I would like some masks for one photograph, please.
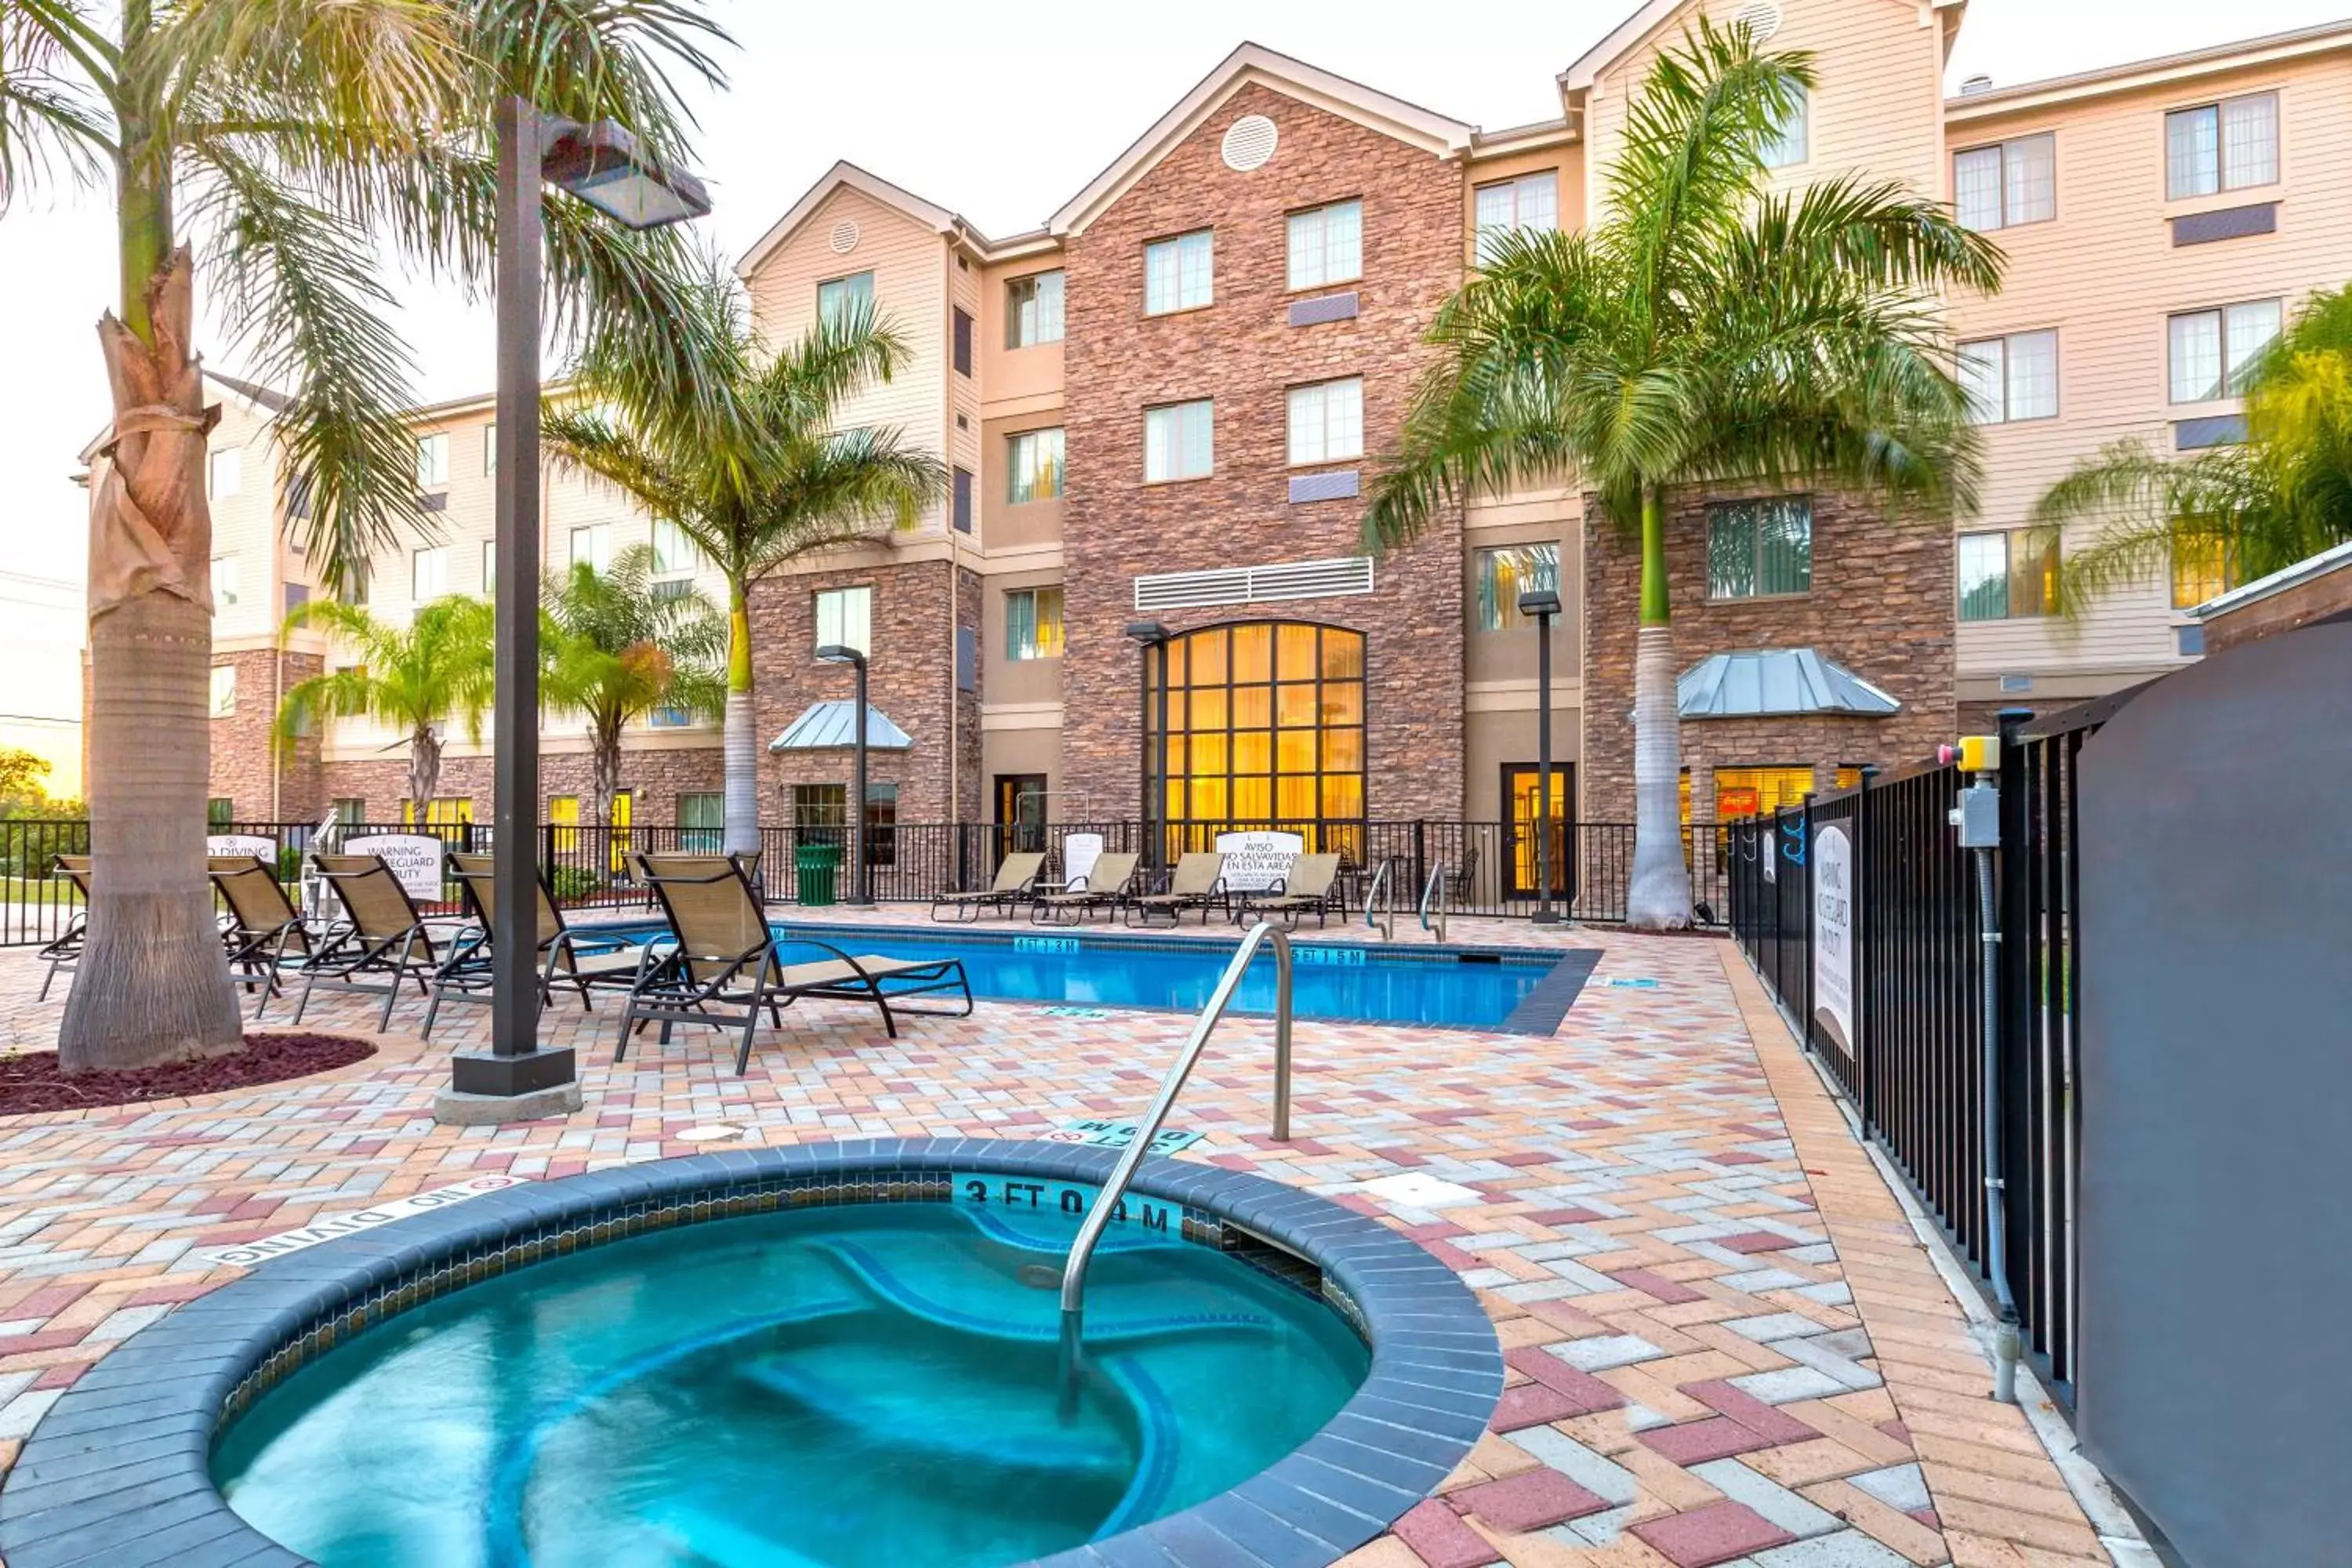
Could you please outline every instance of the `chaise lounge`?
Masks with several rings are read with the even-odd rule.
[[[1279,917],[1286,927],[1295,929],[1301,917],[1315,914],[1320,927],[1328,928],[1328,917],[1335,909],[1345,917],[1346,907],[1337,886],[1340,857],[1336,854],[1304,854],[1295,857],[1285,876],[1266,890],[1244,895],[1232,918],[1240,924],[1255,914]]]
[[[589,993],[595,988],[633,990],[648,956],[644,945],[623,945],[570,927],[554,899],[543,866],[534,879],[538,908],[536,944],[541,956],[541,1006],[550,1005],[557,984],[568,985],[577,992],[583,1010],[593,1010]],[[492,944],[498,894],[490,853],[453,851],[449,857],[451,873],[460,885],[470,921],[456,936],[449,954],[436,969],[420,1037],[428,1039],[444,1002],[488,1003],[492,989]]]
[[[1171,925],[1180,924],[1184,910],[1200,909],[1202,924],[1206,925],[1208,908],[1223,901],[1230,910],[1230,899],[1223,877],[1223,855],[1214,851],[1186,852],[1181,858],[1164,891],[1138,895],[1128,901],[1126,924],[1147,927],[1159,916],[1165,915]]]
[[[1043,852],[1019,852],[1004,856],[988,889],[978,891],[942,893],[934,898],[929,916],[935,922],[942,920],[941,910],[949,910],[948,919],[959,924],[976,921],[982,910],[998,909],[1009,919],[1015,906],[1034,897],[1037,881],[1046,858]]]
[[[1118,910],[1133,895],[1139,856],[1127,852],[1110,852],[1100,855],[1088,873],[1074,879],[1065,891],[1039,895],[1031,905],[1032,924],[1080,924],[1092,910],[1107,910],[1115,919]]]

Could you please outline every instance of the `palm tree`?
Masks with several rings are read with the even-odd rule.
[[[541,693],[549,706],[571,709],[585,716],[592,746],[594,823],[609,826],[620,780],[623,729],[629,721],[659,708],[674,708],[699,717],[719,716],[725,707],[726,684],[721,664],[728,642],[727,622],[707,598],[693,591],[672,593],[651,581],[656,552],[644,544],[623,551],[603,575],[586,562],[574,563],[568,575],[550,581],[542,592],[546,626]]]
[[[295,606],[284,620],[285,632],[313,626],[327,632],[359,660],[298,682],[284,694],[274,727],[281,747],[320,718],[367,718],[404,731],[409,749],[409,793],[415,823],[425,824],[437,789],[446,727],[461,721],[476,742],[493,699],[493,606],[486,600],[453,595],[422,605],[405,626],[385,622],[361,605],[318,598]]]
[[[720,37],[689,0],[520,5],[488,0],[0,0],[0,206],[33,188],[110,182],[115,192],[121,309],[98,325],[115,418],[91,490],[89,791],[95,856],[86,968],[106,983],[76,987],[58,1036],[68,1069],[140,1066],[236,1047],[242,1034],[203,872],[208,723],[211,524],[205,499],[205,436],[218,415],[205,406],[194,323],[199,238],[206,286],[250,375],[289,395],[276,423],[293,525],[331,587],[351,584],[372,550],[428,522],[415,496],[408,353],[393,323],[377,256],[478,295],[489,287],[495,227],[494,106],[514,93],[572,121],[616,120],[665,163],[683,155],[673,77],[719,81],[705,45]],[[625,233],[553,194],[543,204],[552,316],[562,330],[631,338],[678,390],[698,385],[705,345],[671,309],[686,253],[676,237]]]
[[[715,262],[693,295],[694,331],[709,342],[730,343],[725,396],[698,400],[680,396],[631,338],[593,338],[575,368],[572,396],[548,411],[542,437],[558,458],[616,485],[652,516],[683,531],[727,582],[729,634],[723,730],[724,847],[730,852],[757,852],[756,742],[749,601],[753,584],[792,562],[817,552],[873,540],[895,527],[909,527],[946,487],[945,465],[888,427],[834,428],[843,405],[872,383],[889,380],[908,357],[905,341],[864,305],[824,318],[794,343],[772,353],[751,334],[740,290]]]
[[[1895,185],[1841,177],[1789,196],[1769,193],[1764,153],[1813,75],[1805,54],[1759,52],[1745,26],[1725,30],[1703,21],[1655,63],[1629,114],[1622,150],[1606,178],[1607,218],[1582,233],[1516,234],[1496,243],[1482,272],[1444,306],[1431,334],[1444,357],[1416,395],[1396,454],[1375,484],[1364,523],[1368,549],[1396,548],[1474,494],[1580,474],[1618,527],[1637,531],[1642,567],[1635,680],[1636,855],[1628,896],[1628,921],[1650,929],[1687,925],[1692,904],[1678,827],[1679,731],[1664,524],[1668,496],[1680,486],[1825,481],[1886,500],[1956,510],[1974,503],[1973,441],[1932,298],[1940,286],[1998,287],[1999,252],[1937,206]]]
[[[2176,558],[2213,564],[2227,583],[2251,582],[2352,539],[2352,288],[2312,294],[2291,325],[2248,369],[2243,385],[2246,441],[2168,458],[2138,441],[2116,442],[2078,465],[2037,500],[2031,521],[2047,530],[2084,521],[2105,524],[2088,544],[2064,558],[2058,575],[2060,607],[2071,617],[2079,617],[2095,599],[2124,584],[2159,577]]]

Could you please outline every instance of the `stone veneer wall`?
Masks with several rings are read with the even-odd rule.
[[[268,648],[215,653],[211,664],[236,668],[236,710],[210,721],[209,795],[232,800],[238,821],[315,820],[325,806],[320,785],[320,738],[317,728],[292,742],[273,797],[273,727],[278,693],[321,672],[322,661],[316,654],[283,653],[282,671],[276,663],[281,656]]]
[[[632,793],[632,820],[639,825],[668,826],[677,821],[677,796],[686,793],[718,793],[722,787],[722,754],[718,745],[677,749],[631,748],[625,741],[619,783]],[[330,763],[325,767],[320,810],[334,798],[362,798],[367,822],[398,823],[409,786],[405,747],[379,761]],[[438,787],[441,796],[471,799],[475,821],[487,824],[495,806],[494,760],[488,755],[453,756],[445,752]],[[593,811],[591,759],[586,752],[541,750],[540,820],[546,821],[546,803],[553,796],[572,795],[581,799],[583,822]]]
[[[1463,278],[1463,200],[1458,166],[1254,83],[1238,93],[1067,245],[1065,720],[1061,789],[1084,793],[1095,816],[1129,816],[1139,808],[1139,654],[1126,636],[1136,574],[1337,557],[1358,549],[1360,501],[1288,502],[1286,386],[1359,374],[1364,378],[1364,445],[1363,476],[1392,445],[1412,387],[1432,357],[1422,338],[1437,307]],[[1455,816],[1463,806],[1463,628],[1461,518],[1443,516],[1419,545],[1380,561],[1374,595],[1163,613],[1155,617],[1177,632],[1231,619],[1292,618],[1346,626],[1369,633],[1368,807],[1374,817]],[[1312,292],[1358,291],[1356,319],[1297,328],[1287,325],[1286,213],[1352,196],[1363,200],[1363,278]],[[1215,399],[1214,474],[1204,480],[1147,487],[1142,479],[1144,408],[1202,396]],[[1145,241],[1202,226],[1214,226],[1214,304],[1158,318],[1142,314]],[[1241,174],[1223,163],[1219,142],[1234,120],[1254,112],[1276,121],[1279,145],[1264,168]]]
[[[1885,719],[1810,717],[1685,721],[1681,727],[1683,759],[1693,781],[1693,820],[1714,819],[1713,772],[1718,767],[1812,764],[1818,789],[1829,789],[1840,764],[1896,765],[1930,755],[1955,733],[1955,552],[1948,521],[1924,515],[1888,516],[1874,505],[1830,494],[1814,495],[1811,590],[1802,596],[1716,602],[1706,597],[1706,495],[1675,500],[1668,518],[1668,552],[1677,672],[1717,652],[1810,646],[1897,698],[1904,710]],[[1609,520],[1596,497],[1586,498],[1582,820],[1600,822],[1633,821],[1633,673],[1638,626],[1639,547]]]

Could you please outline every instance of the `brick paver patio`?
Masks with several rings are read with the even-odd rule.
[[[1765,1568],[2024,1567],[2109,1559],[2021,1413],[1989,1402],[1985,1359],[1904,1214],[1730,943],[1459,920],[1454,941],[1603,947],[1593,979],[1553,1037],[1300,1022],[1294,1142],[1266,1138],[1268,1027],[1239,1017],[1222,1033],[1172,1120],[1208,1136],[1185,1154],[1304,1185],[1403,1229],[1460,1272],[1491,1311],[1511,1373],[1492,1431],[1454,1477],[1347,1568],[1698,1568],[1726,1563]],[[116,1342],[238,1271],[204,1264],[205,1251],[488,1171],[537,1179],[713,1147],[679,1138],[688,1128],[725,1122],[769,1143],[863,1135],[1034,1134],[1073,1116],[1136,1114],[1181,1041],[1186,1018],[1134,1011],[1087,1019],[985,1001],[971,1020],[919,1019],[889,1041],[869,1011],[837,1003],[797,1006],[740,1080],[717,1037],[697,1030],[611,1067],[613,1012],[559,1005],[548,1035],[582,1047],[585,1106],[568,1119],[499,1128],[444,1129],[428,1113],[447,1047],[483,1037],[486,1010],[457,1009],[424,1047],[409,1001],[375,1058],[323,1078],[205,1100],[0,1121],[0,1468],[61,1390]],[[0,958],[0,1049],[44,1048],[53,1041],[59,1000],[33,1004],[40,972],[16,952]],[[1369,1193],[1363,1184],[1413,1172],[1452,1185],[1414,1206]],[[316,1004],[305,1026],[355,1030],[373,998]]]

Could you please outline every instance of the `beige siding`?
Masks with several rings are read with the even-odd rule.
[[[221,410],[221,418],[208,438],[206,480],[209,487],[215,459],[223,453],[237,453],[239,474],[237,494],[209,499],[214,562],[234,562],[236,602],[227,604],[226,589],[215,605],[214,637],[216,646],[268,646],[276,636],[283,608],[282,589],[278,586],[283,564],[278,530],[278,455],[268,415],[215,388],[206,389]]]

